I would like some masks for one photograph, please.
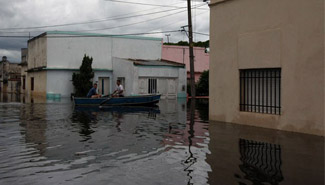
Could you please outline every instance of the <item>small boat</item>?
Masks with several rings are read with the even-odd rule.
[[[149,95],[133,96],[119,97],[99,98],[91,98],[79,97],[75,97],[73,98],[75,106],[124,106],[130,106],[149,105],[153,105],[159,102],[161,94],[156,94],[158,95]]]
[[[159,114],[160,112],[159,106],[157,105],[153,105],[151,106],[104,106],[101,108],[98,107],[100,106],[76,106],[74,110],[76,112],[106,112],[123,113],[152,113]]]

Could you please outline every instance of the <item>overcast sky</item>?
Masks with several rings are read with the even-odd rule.
[[[57,30],[112,34],[126,34],[173,31],[181,30],[181,26],[187,25],[187,2],[184,0],[121,0],[8,0],[0,0],[0,36],[5,36],[0,38],[0,56],[7,56],[9,61],[16,62],[20,62],[20,49],[27,47],[28,36],[36,36],[44,32]],[[205,34],[209,34],[209,6],[201,0],[192,1],[192,11],[193,31],[197,33],[204,33],[202,34],[194,34],[194,41],[205,41],[210,38]],[[177,42],[181,40],[188,40],[186,33],[178,31],[177,32],[152,34],[146,36],[162,38],[167,42],[166,34],[170,34],[169,38],[170,42]],[[20,37],[6,37],[8,36],[18,36]],[[151,7],[147,4],[156,5]],[[20,36],[25,36],[23,39]]]

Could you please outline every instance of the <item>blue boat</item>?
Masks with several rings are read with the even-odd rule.
[[[153,105],[159,102],[160,98],[160,94],[156,95],[152,95],[132,96],[121,97],[103,98],[93,98],[77,97],[73,97],[75,106],[100,106],[98,105],[105,106],[130,106],[149,105]]]

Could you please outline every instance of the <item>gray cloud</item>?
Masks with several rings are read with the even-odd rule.
[[[12,0],[10,1],[0,1],[0,29],[20,27],[18,28],[41,26],[81,22],[120,16],[128,16],[172,9],[171,7],[156,7],[121,3],[117,3],[101,0],[68,0],[48,0],[44,1],[34,0]],[[16,35],[23,36],[27,36],[30,34],[34,36],[46,31],[58,30],[73,31],[92,30],[126,25],[144,21],[146,22],[128,26],[113,29],[109,29],[97,31],[90,31],[96,33],[115,34],[138,33],[144,33],[156,31],[162,31],[179,30],[181,26],[187,25],[187,11],[173,15],[183,9],[173,11],[145,16],[117,20],[105,21],[97,23],[57,27],[51,27],[39,29],[24,29],[0,30],[0,36]],[[0,37],[0,56],[7,55],[11,61],[20,61],[20,56],[16,54],[22,48],[27,46],[27,38],[6,38]],[[195,9],[192,11],[193,17],[193,30],[197,32],[209,33],[209,9],[206,5],[200,8],[206,9]],[[141,0],[140,3],[157,4],[163,4],[177,6],[186,7],[186,1],[174,0],[156,1],[150,0]],[[181,31],[176,33],[171,33],[170,42],[177,42],[181,40],[188,40],[187,36]],[[204,41],[209,39],[209,37],[201,35],[194,34],[194,41]],[[165,38],[165,33],[145,35],[144,36]],[[193,5],[203,4],[202,1],[198,1]],[[132,0],[126,0],[124,1],[139,2]],[[157,19],[162,16],[168,16],[163,18]],[[150,19],[155,19],[157,20],[147,21]]]

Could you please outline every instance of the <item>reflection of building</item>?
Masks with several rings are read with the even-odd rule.
[[[303,0],[286,0],[280,1],[258,0],[211,0],[210,7],[210,72],[210,120],[215,120],[262,127],[320,135],[325,136],[324,127],[324,2],[320,0],[307,1]]]
[[[162,59],[172,61],[186,65],[187,74],[187,78],[189,81],[190,77],[190,73],[189,54],[189,47],[187,46],[164,45],[163,45],[162,50]],[[207,53],[205,48],[198,47],[194,47],[193,50],[195,58],[194,57],[195,75],[195,81],[197,82],[199,79],[203,71],[208,70],[209,70],[209,53]]]
[[[139,60],[125,59],[113,58],[113,68],[114,82],[118,79],[122,79],[122,83],[124,86],[126,95],[147,94],[153,94],[158,93],[162,94],[162,98],[167,98],[186,97],[186,73],[184,65],[178,63],[160,60]]]
[[[6,56],[2,56],[2,61],[0,61],[0,87],[2,92],[17,93],[21,92],[20,91],[20,67],[18,64],[9,62]]]

